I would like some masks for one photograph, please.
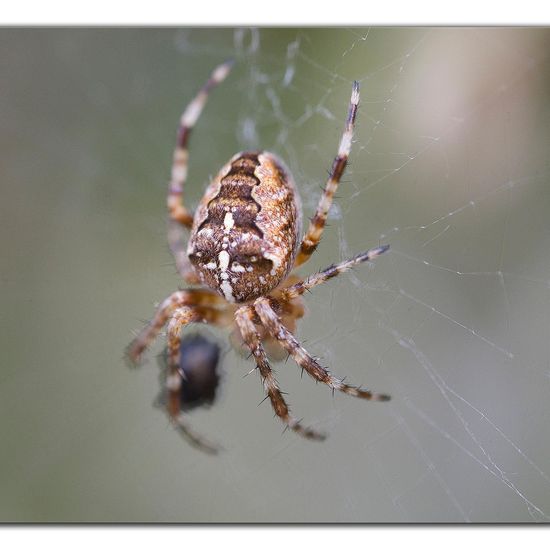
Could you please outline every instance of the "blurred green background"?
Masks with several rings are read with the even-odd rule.
[[[0,360],[0,520],[6,522],[530,522],[550,519],[550,338],[550,187],[550,59],[550,31],[541,28],[135,29],[5,29],[0,30]],[[253,365],[230,350],[225,334],[200,328],[223,342],[224,383],[216,406],[190,414],[191,425],[226,449],[219,457],[206,456],[183,442],[153,403],[159,389],[157,355],[163,347],[162,337],[138,372],[125,368],[122,351],[158,302],[181,285],[166,244],[165,193],[178,116],[214,66],[231,56],[238,62],[228,80],[214,92],[192,138],[187,200],[195,205],[209,179],[234,152],[249,148],[267,148],[284,158],[300,187],[306,216],[312,215],[341,133],[353,79],[361,81],[361,103],[351,161],[319,251],[300,272],[306,274],[384,241],[392,246],[389,254],[325,285],[306,297],[309,312],[300,325],[299,338],[337,375],[393,395],[391,403],[368,403],[332,393],[304,376],[292,362],[276,364],[277,376],[297,416],[331,436],[322,444],[305,441],[283,430],[265,401],[257,372],[245,377]]]

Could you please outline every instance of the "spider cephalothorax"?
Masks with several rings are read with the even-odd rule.
[[[206,102],[210,90],[228,75],[232,63],[224,63],[215,69],[207,82],[188,106],[181,118],[167,201],[170,218],[168,238],[180,274],[188,284],[202,284],[202,288],[194,288],[175,292],[160,305],[155,316],[129,346],[128,357],[136,363],[164,325],[168,324],[168,372],[166,378],[170,418],[184,432],[189,432],[178,404],[186,375],[180,368],[181,330],[188,323],[208,323],[233,330],[232,340],[236,344],[243,344],[250,350],[275,413],[287,427],[306,437],[321,440],[324,436],[304,426],[292,416],[274,377],[266,350],[275,358],[285,351],[314,379],[344,393],[370,400],[385,401],[390,397],[350,385],[335,377],[301,346],[294,336],[297,320],[303,316],[302,295],[315,286],[385,252],[389,246],[376,247],[306,278],[301,278],[291,272],[310,258],[320,241],[332,200],[348,161],[359,100],[359,84],[354,81],[345,128],[330,174],[314,216],[305,235],[301,240],[301,206],[298,193],[290,173],[278,157],[266,151],[243,152],[236,155],[223,167],[208,187],[194,215],[183,204],[183,187],[187,174],[189,136]],[[181,240],[181,228],[191,230],[187,248]]]

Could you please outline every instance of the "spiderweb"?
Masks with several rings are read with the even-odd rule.
[[[335,371],[361,383],[362,372],[372,387],[393,393],[390,407],[364,413],[374,427],[357,429],[361,408],[339,399],[319,422],[344,432],[341,452],[362,453],[377,479],[376,497],[385,501],[386,513],[374,514],[377,520],[470,521],[548,521],[550,517],[550,486],[547,437],[549,367],[548,352],[549,289],[547,248],[549,236],[548,148],[547,31],[524,29],[394,29],[368,28],[332,30],[236,30],[233,34],[233,53],[244,66],[234,87],[240,94],[235,137],[242,148],[254,148],[260,143],[284,157],[300,186],[307,216],[313,212],[326,170],[335,152],[352,80],[360,80],[362,98],[351,161],[320,249],[303,273],[382,242],[391,244],[391,252],[372,268],[358,269],[307,298],[316,321],[303,321],[300,336]],[[340,479],[344,486],[318,519],[330,519],[339,499],[349,515],[336,513],[331,518],[364,519],[354,483]],[[176,43],[187,56],[218,52],[212,41],[203,41],[201,31],[179,32]],[[295,475],[309,476],[306,465],[286,454]],[[351,466],[355,483],[365,471]],[[333,459],[321,449],[321,460]]]

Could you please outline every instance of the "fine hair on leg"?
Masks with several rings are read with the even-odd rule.
[[[327,385],[331,388],[353,396],[369,400],[378,401],[386,401],[390,399],[390,396],[365,390],[358,387],[346,384],[340,379],[334,376],[325,368],[320,365],[315,358],[304,349],[295,338],[291,332],[282,324],[267,298],[258,298],[254,304],[254,308],[260,319],[263,325],[267,327],[270,333],[274,335],[281,344],[293,358],[299,366],[303,368],[312,378]]]
[[[243,340],[250,350],[256,362],[257,367],[263,382],[264,388],[266,393],[269,398],[275,413],[287,427],[306,438],[320,440],[326,437],[322,434],[317,432],[310,428],[302,426],[300,422],[291,416],[289,408],[279,388],[255,327],[253,320],[254,314],[250,306],[243,306],[236,312],[235,317],[236,323],[242,335]]]
[[[307,231],[302,241],[299,253],[293,267],[297,267],[307,261],[315,251],[320,241],[325,226],[328,213],[332,204],[333,198],[345,169],[347,165],[351,149],[353,134],[360,96],[359,91],[359,83],[354,81],[349,105],[345,128],[340,141],[338,152],[333,161],[329,178],[319,201],[316,212],[310,223]]]
[[[173,155],[171,178],[168,191],[167,204],[170,218],[186,227],[191,228],[193,221],[193,214],[185,207],[183,199],[183,188],[187,178],[189,157],[188,144],[190,135],[206,103],[211,90],[225,79],[230,72],[233,62],[227,61],[214,69],[209,78],[192,101],[188,105],[181,116],[178,132],[176,145]]]

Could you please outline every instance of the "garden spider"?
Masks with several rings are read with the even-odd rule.
[[[291,415],[268,360],[268,355],[278,357],[286,351],[312,378],[347,394],[373,401],[386,401],[390,397],[347,384],[334,376],[303,348],[295,338],[296,322],[305,313],[301,295],[312,288],[388,250],[387,244],[371,249],[304,279],[289,273],[309,259],[319,244],[333,197],[348,161],[359,100],[359,83],[354,81],[345,127],[329,178],[307,232],[301,241],[301,204],[292,176],[278,157],[266,151],[241,152],[235,155],[221,170],[208,187],[195,213],[189,211],[183,203],[183,187],[187,176],[189,136],[204,107],[211,90],[225,79],[233,63],[226,62],[215,69],[206,83],[184,111],[180,122],[167,201],[170,218],[168,239],[179,272],[187,283],[203,286],[175,292],[163,301],[153,318],[128,347],[128,357],[135,364],[166,323],[168,340],[167,409],[172,422],[183,431],[187,430],[180,406],[181,385],[185,383],[185,376],[180,367],[180,339],[182,328],[189,323],[205,323],[233,329],[233,344],[243,344],[250,350],[275,413],[287,427],[307,438],[324,439],[323,435],[303,425]],[[184,227],[191,231],[187,248],[183,247],[181,231]]]

